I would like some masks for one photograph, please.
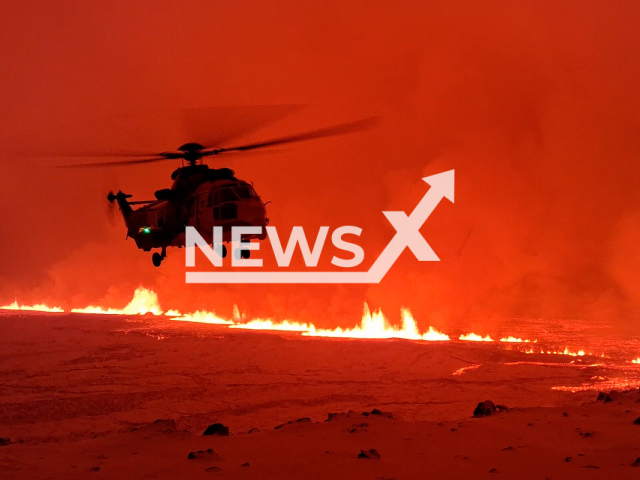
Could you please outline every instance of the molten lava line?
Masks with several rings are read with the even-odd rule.
[[[460,335],[459,340],[464,341],[493,342],[494,340],[488,335],[485,337],[483,337],[474,333],[470,333],[466,335]]]
[[[61,313],[65,311],[59,307],[50,307],[44,304],[26,305],[19,305],[17,301],[10,304],[5,306],[1,306],[0,309],[7,310],[32,311],[42,312],[57,313]]]

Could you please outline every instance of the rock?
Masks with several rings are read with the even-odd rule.
[[[496,411],[496,407],[494,403],[490,400],[486,400],[486,401],[478,403],[478,404],[473,413],[473,417],[480,417],[490,415]]]
[[[175,421],[171,419],[158,419],[153,422],[155,424],[163,423],[161,424],[163,424],[170,428],[176,430]]]
[[[221,457],[212,449],[205,450],[201,450],[189,453],[187,459],[198,459],[217,460],[221,460]]]
[[[251,428],[248,432],[249,434],[261,432],[260,431],[259,429],[254,427],[255,428]]]
[[[496,405],[496,409],[499,411],[508,411],[509,409],[509,407],[505,405]]]
[[[241,464],[241,467],[249,467],[250,465],[250,463],[248,462],[244,462],[246,463]]]
[[[358,454],[357,458],[374,459],[380,459],[381,457],[377,450],[373,449],[368,449],[370,450],[363,450]]]
[[[489,471],[489,473],[497,473],[497,468],[493,467],[495,468],[491,468]]]
[[[0,447],[7,446],[10,444],[11,444],[11,440],[8,438],[4,438],[0,437]]]
[[[348,415],[344,412],[340,412],[336,413],[328,413],[328,416],[325,422],[335,421],[341,418],[346,418],[347,416]]]
[[[638,457],[635,461],[631,463],[631,466],[634,467],[640,467],[640,457]]]
[[[91,471],[100,471],[100,467],[98,466],[93,466],[88,469]]]
[[[388,412],[384,412],[376,408],[374,408],[370,413],[370,415],[383,416],[381,417],[389,418],[393,418],[393,417],[392,413]],[[363,414],[363,415],[367,416],[368,415],[365,411]]]
[[[568,462],[572,461],[572,457],[570,456],[566,456],[568,457],[565,457],[564,461],[567,462]]]
[[[599,392],[597,397],[596,400],[597,401],[603,401],[605,398],[607,394],[606,393],[601,391],[602,392]]]
[[[207,468],[206,467],[205,472],[212,473],[218,472],[221,471],[221,468],[216,466],[211,466]]]
[[[634,420],[633,424],[640,425],[640,417],[638,417],[638,418]],[[1,441],[0,444],[1,446]]]
[[[616,390],[612,390],[606,395],[604,399],[604,403],[606,403],[618,400],[621,396],[621,394]]]
[[[221,423],[216,423],[207,427],[203,434],[204,435],[211,435],[228,436],[229,434],[229,428]]]
[[[311,419],[308,417],[303,417],[305,418],[301,418],[294,421],[290,421],[284,424],[277,425],[277,426],[273,428],[277,429],[280,429],[284,427],[286,425],[290,425],[296,423],[311,423]]]

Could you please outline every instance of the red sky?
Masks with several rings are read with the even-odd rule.
[[[403,305],[411,308],[422,327],[455,323],[472,327],[512,316],[595,317],[616,324],[633,324],[640,306],[640,188],[640,137],[638,133],[640,110],[640,6],[635,2],[271,2],[153,1],[89,2],[5,1],[0,19],[0,111],[4,149],[0,156],[0,226],[0,301],[48,301],[69,306],[101,302],[124,303],[139,283],[155,288],[166,308],[212,308],[225,315],[237,302],[248,314],[310,320],[321,326],[347,325],[359,318],[364,300],[395,318]],[[441,204],[422,230],[442,262],[420,263],[407,251],[379,286],[185,286],[183,251],[173,251],[161,269],[154,269],[148,255],[137,250],[120,223],[112,227],[105,214],[105,194],[119,188],[143,200],[169,184],[174,163],[111,169],[67,170],[49,168],[55,161],[24,157],[24,152],[115,149],[169,150],[192,138],[166,119],[181,108],[265,104],[304,104],[307,108],[245,139],[267,138],[377,113],[382,122],[370,132],[300,144],[266,154],[229,158],[226,162],[242,179],[251,180],[269,205],[270,221],[284,231],[299,223],[308,228],[354,224],[362,227],[367,266],[394,234],[381,210],[411,210],[427,188],[420,177],[456,168],[456,204]],[[117,131],[105,119],[122,116],[152,120],[135,130]]]

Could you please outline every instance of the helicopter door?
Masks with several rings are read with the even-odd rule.
[[[213,213],[213,217],[214,223],[220,221],[220,191],[218,190],[213,190],[210,194],[212,201]]]

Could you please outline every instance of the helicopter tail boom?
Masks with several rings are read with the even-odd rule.
[[[118,191],[117,195],[110,191],[107,197],[108,201],[112,203],[116,201],[126,223],[129,216],[133,211],[133,210],[127,199],[133,195],[123,193],[122,191]]]

